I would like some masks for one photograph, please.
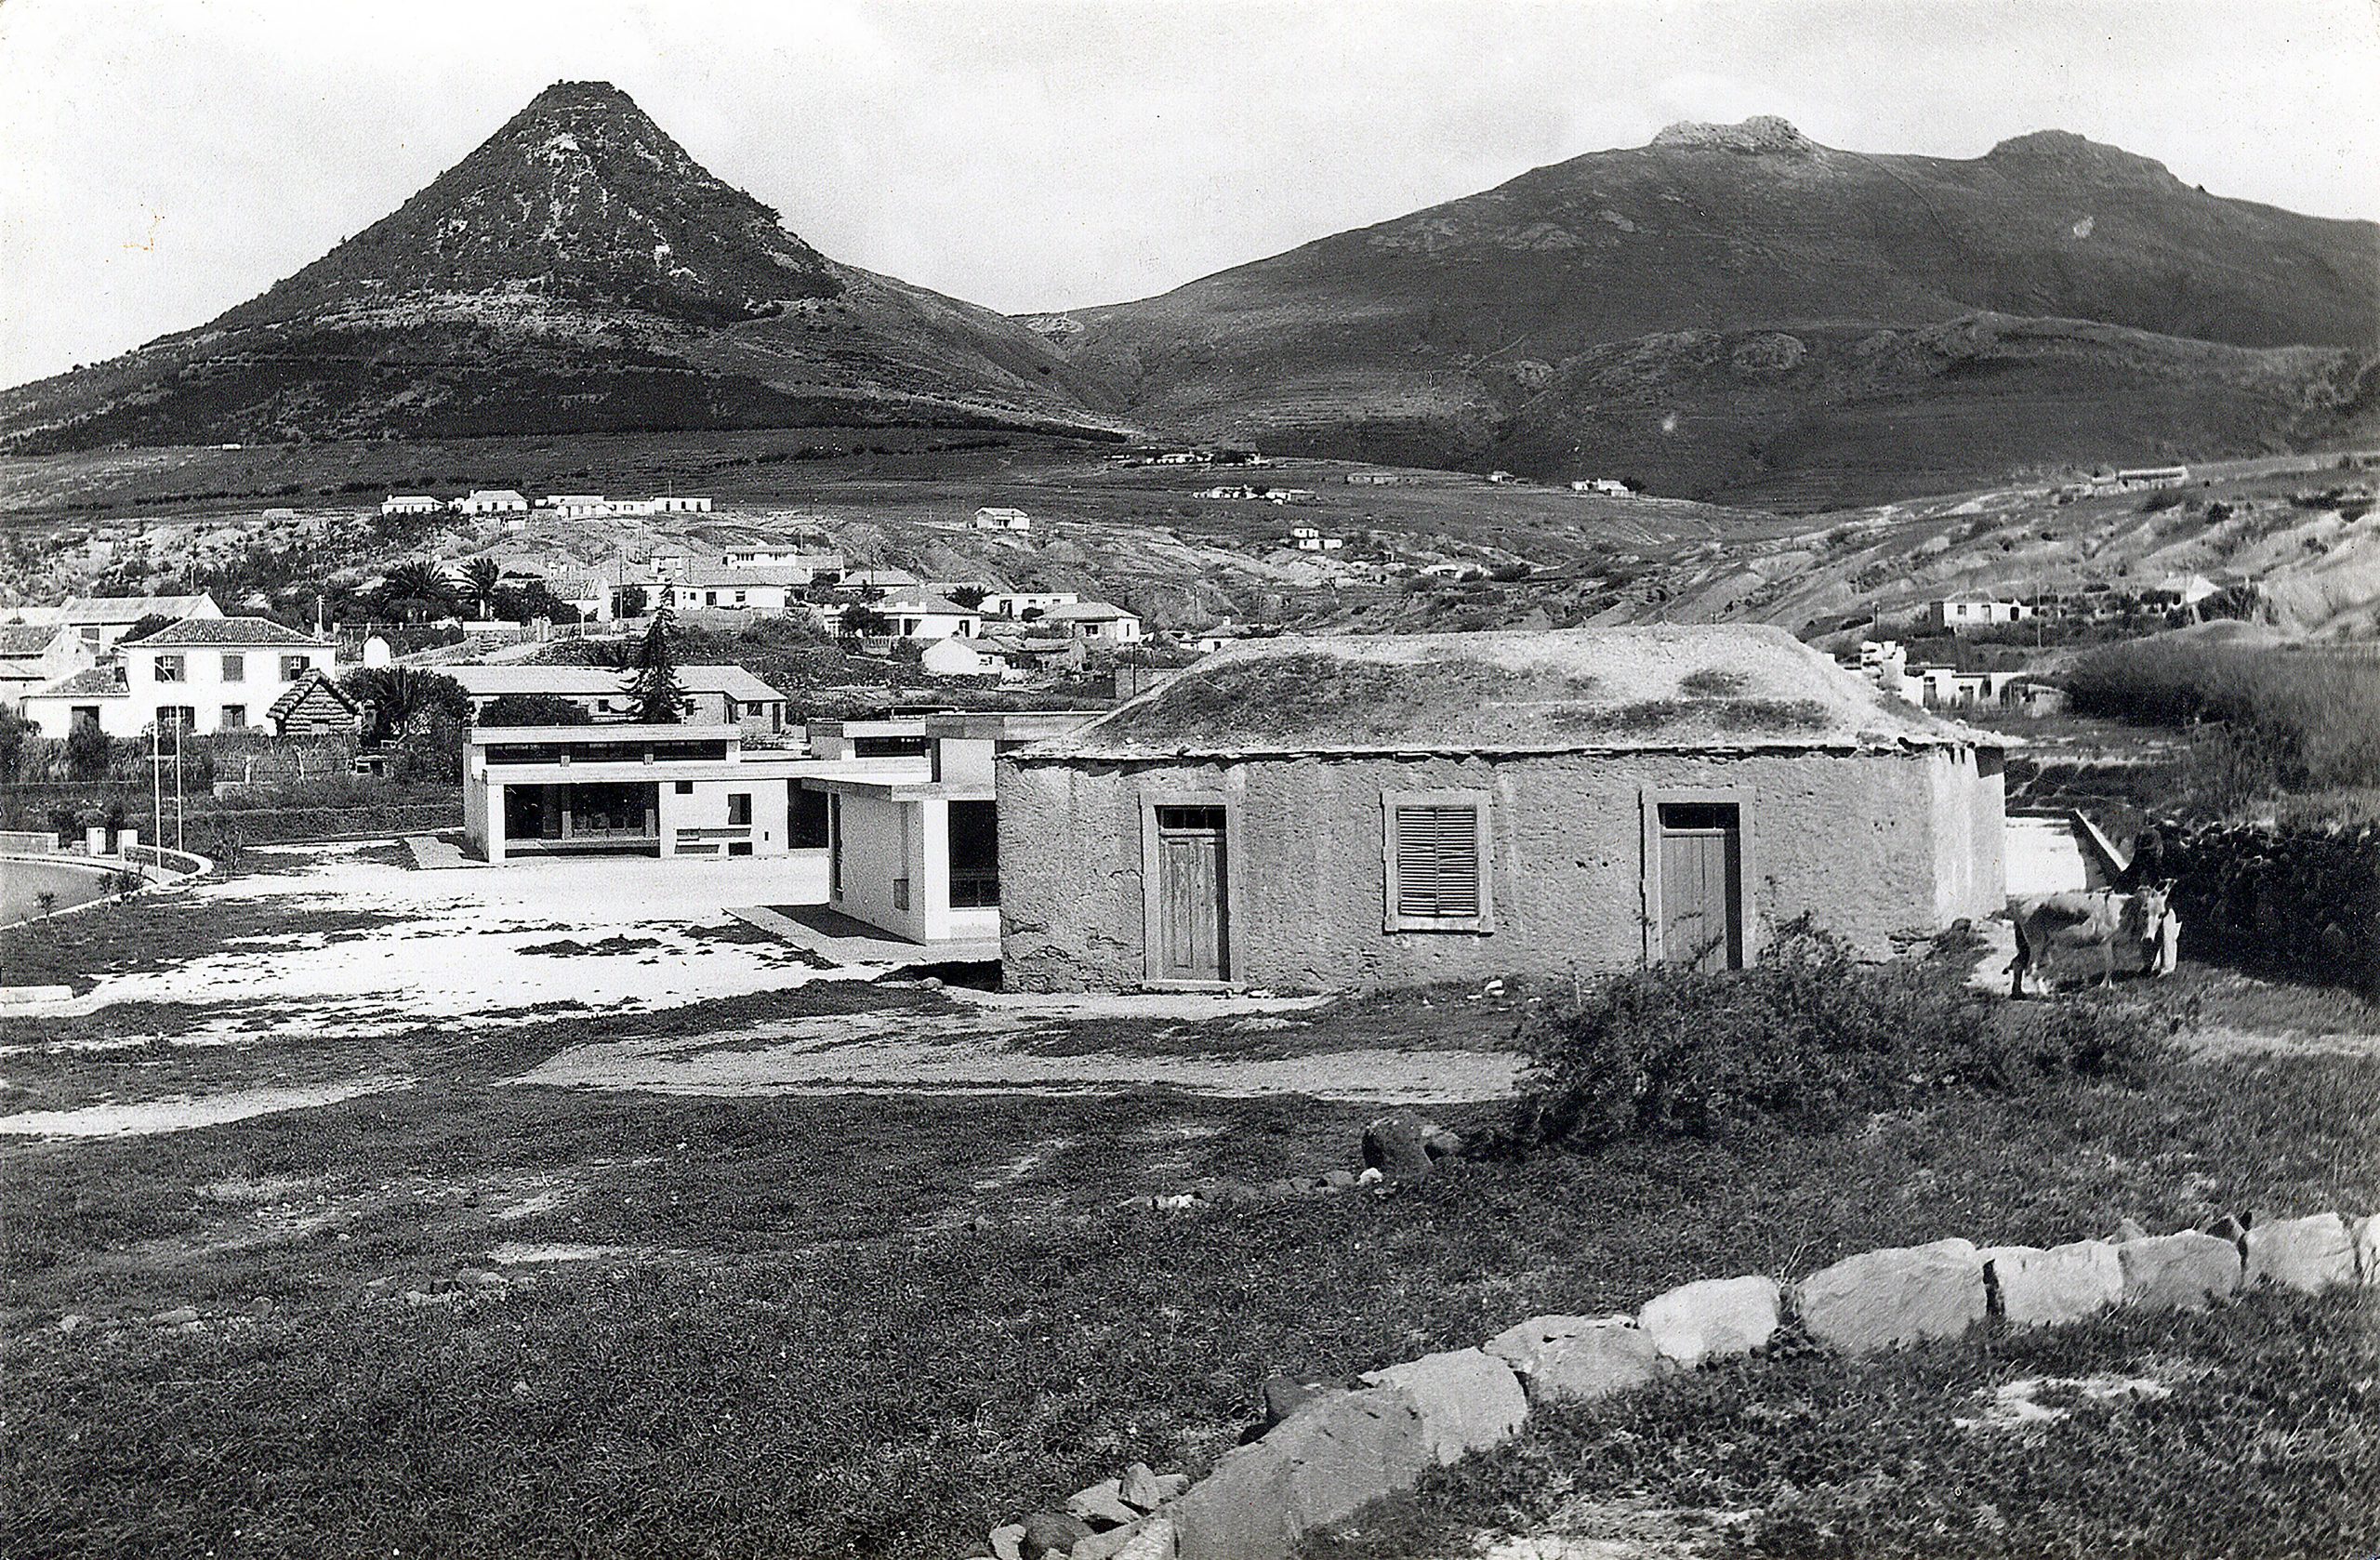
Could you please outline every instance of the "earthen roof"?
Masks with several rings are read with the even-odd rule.
[[[1739,625],[1600,628],[1388,636],[1281,637],[1230,646],[1076,732],[1021,752],[1025,761],[1315,754],[1539,753],[1583,751],[1901,750],[1956,746],[2012,747],[2006,738],[1951,722],[1890,695],[1775,628]]]

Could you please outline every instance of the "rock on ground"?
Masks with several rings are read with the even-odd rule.
[[[1362,1380],[1369,1385],[1397,1388],[1408,1395],[1420,1413],[1425,1440],[1436,1462],[1449,1464],[1467,1453],[1501,1445],[1517,1433],[1527,1414],[1527,1401],[1518,1380],[1509,1366],[1477,1349],[1436,1353],[1365,1375]]]
[[[2120,1302],[2123,1295],[2123,1273],[2116,1246],[2109,1242],[2086,1239],[2048,1249],[2011,1246],[1989,1247],[1982,1251],[2004,1319],[2013,1326],[2056,1325],[2085,1318]]]
[[[1636,1323],[1664,1356],[1689,1369],[1711,1358],[1744,1355],[1766,1345],[1781,1322],[1781,1289],[1776,1281],[1761,1275],[1693,1282],[1673,1289],[1646,1302],[1638,1315]]]
[[[1866,1354],[1932,1339],[1960,1336],[1984,1318],[1988,1308],[1981,1253],[1966,1239],[1948,1239],[1915,1247],[1882,1249],[1847,1258],[1806,1278],[1796,1289],[1797,1308],[1805,1328],[1817,1340],[1852,1354]]]
[[[1400,1182],[1426,1181],[1435,1166],[1428,1145],[1431,1138],[1441,1130],[1413,1111],[1398,1110],[1371,1121],[1364,1130],[1361,1142],[1362,1161],[1368,1168],[1379,1169],[1386,1179]]]
[[[2244,1283],[2260,1282],[2308,1293],[2356,1282],[2355,1245],[2346,1222],[2334,1211],[2307,1217],[2264,1222],[2250,1228],[2245,1238]]]
[[[1230,1452],[1165,1513],[1176,1530],[1181,1560],[1282,1560],[1303,1533],[1342,1520],[1373,1500],[1411,1487],[1435,1461],[1419,1410],[1406,1392],[1383,1386],[1344,1393],[1316,1402],[1259,1441]]]
[[[1521,1379],[1530,1404],[1568,1400],[1589,1400],[1644,1384],[1659,1374],[1664,1363],[1655,1342],[1626,1316],[1545,1315],[1529,1319],[1492,1338],[1483,1346],[1484,1352],[1504,1361]]]
[[[1020,1547],[1023,1560],[1047,1560],[1050,1556],[1066,1556],[1079,1541],[1091,1536],[1092,1528],[1081,1519],[1066,1513],[1044,1510],[1033,1513],[1025,1519]]]
[[[2242,1269],[2239,1248],[2218,1236],[2194,1231],[2123,1241],[2117,1246],[2122,1277],[2124,1303],[2157,1309],[2202,1309],[2214,1299],[2229,1295],[2238,1289]]]

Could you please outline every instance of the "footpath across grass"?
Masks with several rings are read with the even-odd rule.
[[[2018,1096],[1957,1095],[1813,1134],[1752,1130],[1722,1141],[1646,1141],[1475,1165],[1414,1192],[1308,1196],[1167,1214],[1117,1204],[1216,1174],[1254,1182],[1351,1165],[1364,1110],[1301,1100],[1223,1101],[1183,1096],[718,1099],[553,1091],[471,1077],[167,1137],[6,1147],[5,1308],[8,1425],[0,1551],[22,1557],[224,1553],[958,1556],[979,1553],[989,1525],[1142,1460],[1197,1473],[1232,1442],[1268,1371],[1352,1372],[1477,1339],[1535,1312],[1625,1310],[1677,1281],[1734,1272],[1802,1273],[1856,1249],[1943,1236],[2043,1242],[2110,1232],[2122,1216],[2170,1229],[2235,1209],[2380,1208],[2380,1060],[2335,1055],[2161,1064],[2140,1087],[2067,1079]],[[402,1299],[495,1265],[539,1282],[469,1289],[428,1305]],[[1867,1458],[1844,1407],[1807,1455]],[[2336,1350],[2307,1356],[2345,1390],[2373,1372]],[[188,1303],[210,1319],[188,1332],[142,1319]]]
[[[1997,1330],[1859,1362],[1805,1349],[1677,1376],[1609,1400],[1539,1412],[1519,1440],[1447,1470],[1304,1548],[1309,1560],[1392,1560],[1472,1553],[1484,1535],[1520,1535],[1596,1554],[1905,1560],[1993,1556],[2050,1560],[2238,1555],[2266,1560],[2329,1560],[2380,1551],[2380,1293],[2364,1289],[2312,1297],[2261,1293],[2196,1315],[2119,1311],[2084,1325],[2024,1331]]]

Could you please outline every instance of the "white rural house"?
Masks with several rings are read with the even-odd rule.
[[[984,507],[975,511],[972,522],[973,529],[985,531],[1027,532],[1031,529],[1031,521],[1026,512],[1019,509],[1004,507]]]
[[[1979,593],[1948,597],[1927,603],[1926,619],[1930,626],[1948,629],[1996,626],[2029,620],[2033,615],[2031,605],[2020,600],[2000,599]]]
[[[96,665],[97,653],[75,630],[60,622],[37,624],[0,624],[0,707],[16,710],[25,694],[69,678]]]
[[[665,604],[676,611],[701,609],[781,615],[800,602],[815,576],[811,569],[802,565],[737,568],[696,564],[674,575],[657,575],[642,583],[654,610]]]
[[[73,597],[57,607],[22,607],[9,610],[9,618],[23,623],[55,624],[69,628],[95,652],[107,652],[139,623],[152,616],[177,621],[192,617],[219,618],[224,615],[209,593],[202,592],[189,595]]]
[[[1094,602],[1076,603],[1051,608],[1042,615],[1041,622],[1062,628],[1068,637],[1097,644],[1119,644],[1136,642],[1144,637],[1143,621],[1137,615],[1111,604]]]
[[[496,700],[507,696],[546,696],[569,700],[599,721],[625,719],[633,708],[629,673],[609,668],[566,665],[508,663],[448,665],[435,669],[457,682],[470,697],[475,720]],[[685,695],[684,717],[693,723],[734,726],[749,735],[785,731],[786,695],[741,667],[730,664],[690,664],[676,668],[677,681]]]
[[[1008,675],[1011,663],[992,641],[956,635],[929,641],[920,654],[919,668],[927,677],[942,678]]]
[[[988,593],[981,604],[983,612],[1006,618],[1019,619],[1046,613],[1055,607],[1078,604],[1079,594],[1070,591],[1008,591]]]
[[[44,736],[63,737],[75,721],[90,720],[110,736],[136,737],[153,726],[180,728],[194,734],[268,728],[270,712],[289,688],[317,670],[330,672],[336,662],[332,643],[263,619],[251,617],[191,617],[116,648],[114,664],[92,668],[25,695],[25,720]]]
[[[526,514],[531,507],[529,500],[522,494],[513,490],[472,490],[465,497],[451,501],[450,508],[456,513],[477,516],[481,515]]]
[[[384,517],[407,514],[426,514],[441,512],[447,509],[445,501],[428,495],[392,495],[384,499],[379,510]]]
[[[1616,497],[1631,497],[1634,491],[1625,482],[1608,478],[1594,478],[1570,482],[1569,486],[1573,492]]]
[[[930,641],[954,637],[976,638],[984,631],[981,611],[965,607],[923,587],[901,588],[866,604],[888,620],[893,637]]]

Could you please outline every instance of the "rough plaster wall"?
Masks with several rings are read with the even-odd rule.
[[[1981,804],[1930,757],[1766,756],[1732,760],[1636,755],[1471,759],[1286,760],[1231,765],[1000,766],[1004,954],[1010,983],[1025,989],[1130,987],[1143,980],[1140,791],[1223,791],[1239,800],[1237,979],[1251,985],[1303,988],[1408,984],[1527,970],[1633,968],[1643,952],[1643,787],[1750,790],[1752,942],[1804,910],[1870,955],[1891,952],[1893,933],[1940,924],[1938,874],[1948,806],[1966,836]],[[1493,796],[1495,932],[1489,933],[1383,932],[1382,789],[1482,788]]]
[[[1933,777],[1931,812],[1936,837],[1937,869],[1934,925],[1946,925],[1957,919],[1987,917],[2005,906],[2004,780],[1996,755],[1986,764],[1973,749],[1937,752],[1928,760]]]

